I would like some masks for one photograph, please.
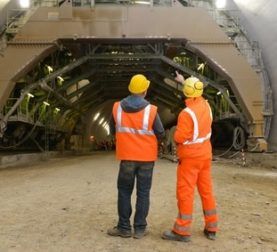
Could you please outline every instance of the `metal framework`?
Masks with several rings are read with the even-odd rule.
[[[28,95],[36,90],[41,90],[45,91],[44,97],[34,97],[35,101],[29,111],[25,113],[26,117],[32,116],[32,118],[27,118],[25,121],[36,123],[33,115],[30,111],[39,109],[41,104],[47,100],[53,112],[57,106],[60,110],[60,118],[68,109],[72,112],[67,113],[67,117],[74,117],[76,121],[84,113],[93,106],[97,106],[106,100],[113,100],[120,99],[128,94],[127,85],[131,76],[137,73],[142,73],[148,76],[152,83],[149,98],[154,102],[159,102],[169,109],[177,115],[182,107],[182,88],[180,84],[174,81],[175,70],[178,70],[186,76],[192,75],[197,77],[209,87],[222,94],[223,99],[226,100],[233,113],[247,132],[246,119],[241,112],[241,108],[228,95],[228,87],[219,84],[216,79],[212,80],[197,70],[197,66],[190,68],[184,64],[180,64],[174,61],[174,57],[181,55],[177,52],[170,56],[168,54],[172,48],[180,52],[187,51],[185,39],[178,39],[169,41],[165,39],[140,40],[136,39],[125,40],[117,39],[96,40],[86,39],[75,40],[69,39],[62,39],[57,42],[60,48],[65,48],[70,52],[78,51],[74,48],[82,48],[82,55],[76,60],[73,54],[71,62],[46,75],[45,77],[30,84],[26,84],[21,90],[21,94],[17,99],[10,97],[15,101],[11,107],[4,109],[4,116],[2,122],[7,125],[11,116],[15,113],[25,100]],[[60,85],[56,84],[57,78],[62,76],[67,76],[67,80]],[[79,87],[78,83],[86,78],[89,81],[85,86]],[[196,54],[194,61],[199,62]],[[71,92],[66,91],[73,88]],[[78,76],[74,71],[79,72]],[[170,82],[164,80],[170,80]]]

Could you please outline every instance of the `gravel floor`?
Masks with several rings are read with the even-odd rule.
[[[192,241],[188,243],[165,241],[160,238],[161,232],[172,227],[177,212],[175,195],[176,169],[176,164],[166,160],[160,160],[156,163],[151,194],[151,205],[148,219],[150,234],[141,240],[111,237],[106,234],[106,230],[116,224],[117,218],[116,205],[117,195],[116,184],[118,165],[113,153],[95,153],[88,156],[84,156],[55,159],[28,166],[0,170],[0,252],[17,251],[23,252],[42,251],[60,252],[105,251],[113,252],[182,251],[252,251],[277,251],[277,171],[258,167],[244,168],[229,162],[217,161],[213,163],[214,185],[220,219],[220,229],[217,241],[209,241],[202,235],[203,223],[201,204],[197,194],[195,202]]]

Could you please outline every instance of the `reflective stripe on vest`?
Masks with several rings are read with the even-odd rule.
[[[150,113],[151,106],[150,104],[146,106],[144,110],[143,123],[142,129],[138,129],[127,127],[122,127],[122,108],[120,103],[119,103],[117,111],[117,124],[116,131],[118,132],[122,132],[135,134],[146,135],[154,135],[154,134],[153,130],[148,130]]]
[[[206,136],[199,138],[198,139],[199,134],[199,130],[198,121],[194,112],[188,107],[187,107],[183,110],[186,112],[191,116],[193,123],[194,128],[192,141],[187,140],[182,143],[185,145],[194,144],[198,143],[202,143],[210,139],[211,135],[211,132],[209,132]],[[208,103],[207,103],[209,110],[211,119],[212,121],[212,114],[211,109]]]

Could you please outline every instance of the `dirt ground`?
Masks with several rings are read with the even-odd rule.
[[[50,160],[35,165],[16,168],[0,169],[0,252],[12,251],[29,252],[35,251],[66,252],[98,251],[105,252],[145,252],[150,251],[157,252],[165,251],[169,252],[190,251],[252,251],[277,251],[277,170],[258,167],[250,167],[244,168],[227,161],[217,161],[213,163],[214,186],[220,220],[220,230],[216,241],[209,241],[202,235],[203,223],[202,211],[199,197],[196,195],[192,233],[192,241],[188,243],[165,241],[160,238],[162,231],[171,228],[177,213],[175,194],[176,164],[166,160],[160,160],[156,163],[153,180],[150,211],[148,219],[150,234],[141,240],[113,237],[109,237],[105,231],[116,224],[117,218],[116,206],[117,198],[116,182],[118,169],[118,163],[114,158],[113,153],[95,153],[88,156],[70,157]]]

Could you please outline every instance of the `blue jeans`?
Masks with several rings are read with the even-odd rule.
[[[131,197],[133,190],[136,177],[137,194],[136,205],[136,210],[134,220],[134,227],[135,231],[141,230],[141,231],[145,230],[147,225],[146,218],[148,214],[149,210],[150,200],[150,191],[152,183],[152,176],[153,172],[154,162],[128,161],[123,160],[120,164],[120,169],[119,171],[117,184],[118,190],[118,211],[119,219],[117,227],[122,230],[131,230],[130,219],[131,213],[132,215]]]

